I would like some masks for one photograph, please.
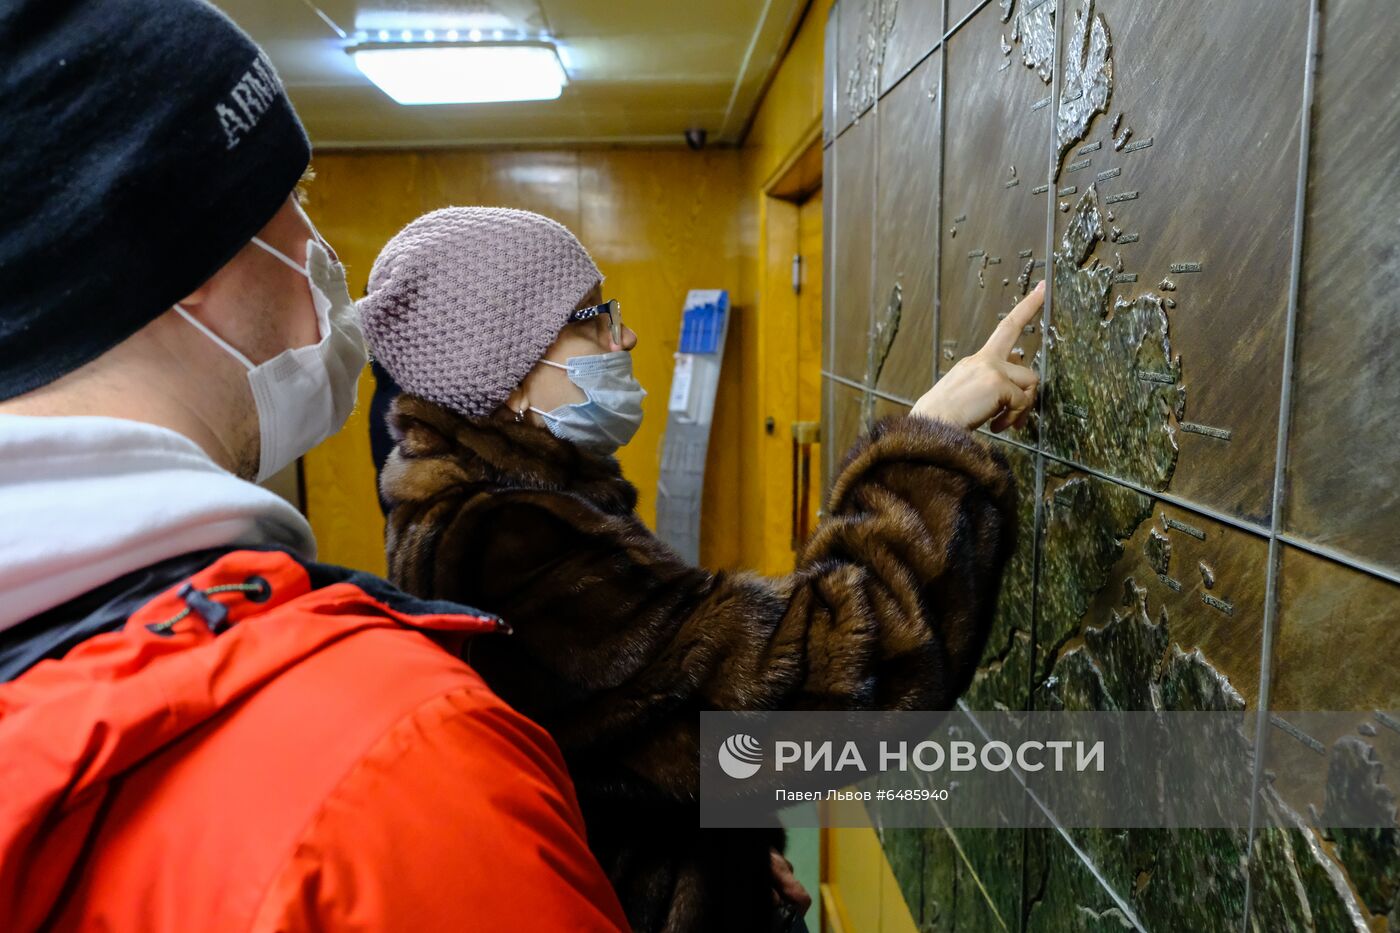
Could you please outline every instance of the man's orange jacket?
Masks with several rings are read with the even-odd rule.
[[[555,744],[541,729],[506,706],[457,655],[468,637],[505,637],[500,620],[443,604],[419,604],[376,580],[343,574],[336,580],[280,551],[231,551],[201,563],[183,580],[141,605],[122,627],[85,638],[60,658],[41,661],[0,688],[0,928],[16,933],[40,929],[175,931],[270,930],[610,930],[626,927],[617,899],[588,849],[572,786]]]

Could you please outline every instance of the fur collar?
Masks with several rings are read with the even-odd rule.
[[[636,507],[637,491],[622,475],[617,459],[593,454],[534,425],[495,418],[471,418],[406,393],[393,401],[388,424],[397,444],[381,475],[381,492],[390,507],[399,502],[429,500],[452,486],[471,485],[570,493],[582,497],[605,513],[629,515]]]

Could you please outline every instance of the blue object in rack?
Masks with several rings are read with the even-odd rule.
[[[727,328],[728,294],[724,289],[692,289],[687,293],[683,307],[675,369],[670,389],[656,504],[656,534],[688,562],[699,563],[700,530],[706,459],[714,417],[714,403],[719,382]]]
[[[701,300],[684,308],[679,352],[701,354],[715,353],[720,349],[719,340],[724,331],[725,316],[728,308],[728,291],[709,292],[713,300]]]

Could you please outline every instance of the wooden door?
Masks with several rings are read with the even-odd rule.
[[[762,342],[764,439],[763,446],[764,501],[761,571],[774,575],[792,570],[797,547],[815,525],[821,494],[820,444],[817,435],[821,419],[822,301],[822,195],[819,179],[796,192],[770,193],[764,198],[764,265]]]

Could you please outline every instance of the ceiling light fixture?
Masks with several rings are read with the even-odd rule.
[[[397,103],[407,105],[474,103],[557,99],[568,81],[555,44],[542,41],[514,41],[510,42],[407,42],[400,44],[369,43],[347,49],[360,71]]]

